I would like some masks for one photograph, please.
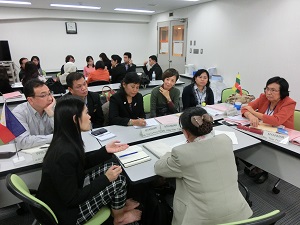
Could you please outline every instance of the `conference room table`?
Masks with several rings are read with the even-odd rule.
[[[236,156],[260,168],[293,185],[300,188],[300,181],[299,177],[300,165],[300,146],[298,146],[289,142],[288,144],[283,144],[276,142],[267,140],[267,138],[261,135],[247,131],[237,129],[235,126],[234,129],[238,130],[261,141],[261,145],[251,147],[246,150],[248,151],[237,152]]]

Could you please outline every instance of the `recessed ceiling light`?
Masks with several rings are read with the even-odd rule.
[[[89,6],[77,5],[73,5],[57,4],[51,4],[49,5],[53,7],[57,7],[72,8],[87,9],[101,9],[101,7]]]
[[[31,2],[17,1],[0,1],[0,3],[5,4],[20,4],[27,5],[31,5]]]
[[[150,13],[154,13],[155,11],[146,10],[132,9],[117,8],[113,9],[117,11],[133,12]]]

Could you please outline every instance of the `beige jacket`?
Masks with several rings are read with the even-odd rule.
[[[174,225],[211,225],[228,222],[236,221],[249,218],[252,214],[252,211],[239,190],[237,179],[237,170],[231,140],[224,134],[201,141],[198,137],[193,143],[189,143],[173,148],[172,152],[165,155],[155,163],[155,172],[164,177],[176,177],[176,191],[174,197],[173,205],[174,213],[172,223]]]

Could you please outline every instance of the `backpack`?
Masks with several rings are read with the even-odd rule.
[[[150,82],[149,76],[144,73],[143,72],[140,76],[140,85],[144,87],[145,89],[146,87]]]
[[[143,203],[143,210],[141,222],[140,224],[145,225],[171,225],[172,221],[173,214],[173,210],[168,204],[165,199],[164,193],[160,193],[154,189],[148,187],[147,192],[145,199]]]
[[[45,83],[53,94],[59,94],[64,93],[62,94],[66,93],[66,89],[65,88],[59,81],[55,82],[52,78],[49,78]]]

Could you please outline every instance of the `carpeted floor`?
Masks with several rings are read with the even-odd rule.
[[[245,175],[243,171],[243,164],[241,163],[239,170],[239,180],[243,182],[243,184],[247,186],[250,191],[250,198],[253,204],[252,209],[254,213],[254,216],[258,216],[267,213],[276,209],[286,212],[286,216],[276,223],[276,225],[300,225],[300,189],[284,181],[279,184],[280,193],[276,195],[272,191],[273,186],[277,180],[276,176],[269,175],[269,179],[263,184],[258,184],[254,183],[252,179]],[[28,213],[20,216],[16,214],[16,209],[18,208],[16,205],[0,209],[0,224],[19,225],[30,225],[33,221],[33,217]]]

